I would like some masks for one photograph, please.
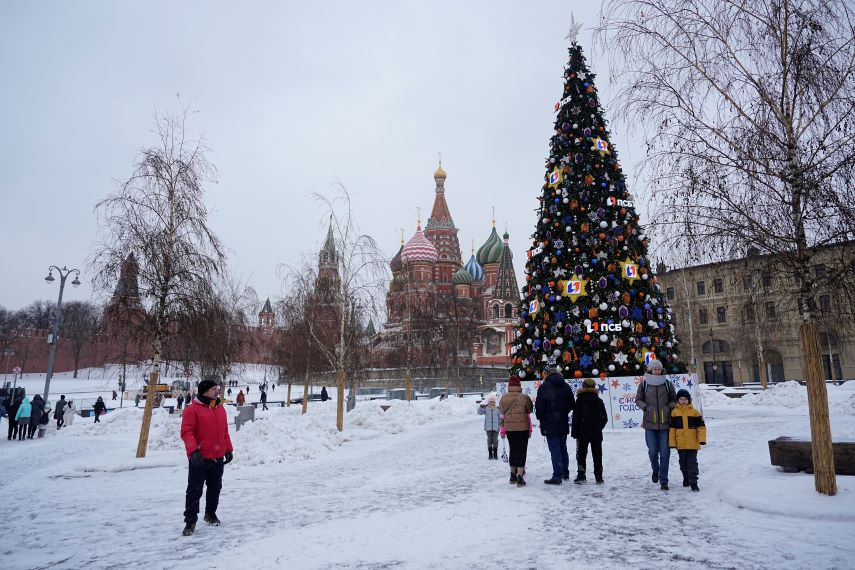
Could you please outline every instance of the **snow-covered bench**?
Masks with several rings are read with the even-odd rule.
[[[795,439],[788,437],[780,437],[768,442],[769,446],[771,464],[780,467],[786,472],[795,472],[804,471],[808,473],[813,473],[812,453],[812,441]],[[835,473],[839,475],[855,475],[855,442],[832,442],[835,468]]]

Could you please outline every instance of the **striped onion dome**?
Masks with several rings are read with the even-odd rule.
[[[457,272],[456,271],[452,277],[452,284],[456,286],[457,285],[471,285],[473,281],[473,277],[464,267],[460,267]]]
[[[436,262],[438,258],[438,252],[432,243],[425,237],[419,223],[415,235],[405,244],[401,253],[401,260],[405,263],[423,262],[432,263]]]
[[[466,263],[465,268],[472,277],[474,281],[479,282],[484,280],[484,271],[482,267],[478,262],[474,254],[473,254],[468,262]]]
[[[485,243],[478,249],[477,256],[477,261],[483,266],[492,263],[498,263],[501,255],[502,247],[502,241],[499,237],[494,226],[490,235]]]

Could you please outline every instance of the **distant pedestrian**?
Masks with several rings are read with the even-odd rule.
[[[54,418],[57,423],[57,430],[61,429],[64,424],[64,413],[65,407],[67,403],[65,399],[65,395],[61,395],[60,399],[57,403],[57,407],[54,412]]]
[[[93,406],[95,417],[94,423],[100,423],[100,416],[106,412],[106,406],[101,396],[98,396],[97,400]]]
[[[322,402],[327,401],[329,398],[328,393],[326,387],[322,387],[321,394],[320,394]]]
[[[671,411],[676,405],[676,394],[673,386],[664,375],[664,370],[661,362],[656,359],[651,359],[647,366],[650,373],[644,375],[644,381],[639,385],[636,397],[636,404],[644,413],[643,420],[641,426],[645,431],[645,439],[652,471],[651,479],[654,483],[659,482],[661,490],[667,491],[670,455],[669,440],[670,419]]]
[[[228,388],[227,391],[227,396],[230,397],[231,397],[232,392],[231,388]]]
[[[189,405],[182,416],[181,437],[185,445],[189,463],[184,516],[185,526],[182,534],[187,537],[194,533],[199,511],[199,503],[204,485],[207,485],[204,521],[218,527],[220,522],[216,514],[219,502],[224,466],[233,460],[233,449],[228,430],[228,418],[219,398],[219,386],[212,380],[203,380],[199,385],[197,398]]]
[[[118,395],[116,391],[117,390],[112,390],[112,399],[113,401],[117,400]]]
[[[498,438],[501,421],[501,413],[496,404],[496,396],[492,394],[487,399],[486,404],[481,404],[478,409],[478,415],[485,415],[484,424],[484,429],[487,435],[488,457],[489,460],[497,460]]]
[[[7,414],[9,422],[8,433],[7,439],[11,440],[17,437],[19,427],[18,425],[17,416],[21,403],[21,399],[11,396],[6,400],[7,408]]]
[[[571,431],[571,435],[576,441],[576,451],[577,473],[574,483],[580,484],[586,482],[587,451],[589,444],[593,461],[595,481],[599,484],[603,483],[602,447],[603,435],[603,428],[608,424],[608,416],[603,402],[600,398],[597,384],[594,379],[589,378],[583,381],[582,387],[577,391],[574,407]]]
[[[135,398],[134,399],[135,403],[135,407],[138,407],[141,400],[141,398],[140,394],[136,394]]]
[[[246,400],[246,396],[244,394],[242,390],[240,390],[236,398],[237,404],[240,406],[244,405]]]
[[[33,439],[41,421],[45,419],[45,425],[50,421],[50,417],[44,418],[42,416],[49,412],[41,395],[36,394],[31,401],[31,409],[28,436],[27,434],[28,439]]]
[[[64,427],[72,426],[77,410],[73,400],[69,400],[65,408],[64,413]]]
[[[260,397],[260,401],[261,401],[263,408],[261,409],[265,410],[268,410],[267,403],[267,393],[262,389]]]
[[[560,485],[562,480],[569,480],[569,457],[567,449],[567,438],[569,431],[569,415],[574,407],[574,399],[572,390],[557,367],[555,360],[551,357],[543,371],[544,380],[537,392],[535,408],[541,432],[546,438],[553,468],[552,477],[543,482],[550,485]]]
[[[510,484],[515,484],[519,487],[527,486],[524,478],[528,443],[531,433],[531,426],[530,417],[533,407],[530,397],[522,392],[520,378],[513,374],[508,380],[508,392],[500,399],[499,406],[503,415],[502,426],[503,433],[501,437],[507,437],[510,450],[509,458],[510,470]]]
[[[248,395],[250,391],[250,387],[248,384],[246,387],[246,394]]]
[[[177,400],[177,409],[180,410],[182,409],[182,406],[184,402],[184,398],[183,394],[179,394]]]
[[[688,390],[682,389],[676,393],[677,407],[671,412],[669,436],[669,447],[678,449],[679,463],[683,478],[683,487],[690,487],[693,492],[699,492],[698,482],[699,470],[697,459],[699,447],[706,444],[706,427],[701,413],[691,405],[691,395]]]
[[[18,423],[18,440],[24,440],[28,433],[29,429],[29,422],[32,408],[31,403],[28,397],[24,396],[21,401],[21,403],[16,415],[16,419]]]
[[[274,383],[272,384],[271,385],[271,391],[275,391],[275,388],[276,384]]]

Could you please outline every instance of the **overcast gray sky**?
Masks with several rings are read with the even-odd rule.
[[[221,179],[207,190],[211,225],[228,247],[233,273],[251,282],[262,299],[282,294],[276,265],[297,263],[301,255],[316,250],[325,236],[325,213],[307,194],[334,192],[331,183],[340,178],[351,192],[361,230],[374,236],[389,257],[397,251],[402,226],[408,239],[415,230],[417,205],[430,212],[438,150],[443,153],[447,199],[466,259],[473,238],[478,248],[490,234],[491,206],[495,206],[500,234],[507,221],[518,274],[522,274],[554,118],[553,105],[561,94],[571,8],[585,26],[580,36],[605,104],[611,98],[605,62],[594,60],[590,37],[600,3],[556,1],[290,2],[40,1],[6,0],[0,4],[0,239],[0,305],[16,310],[37,298],[56,299],[58,285],[46,286],[43,279],[50,264],[80,267],[85,286],[66,292],[66,301],[92,297],[85,264],[97,236],[93,205],[115,189],[116,180],[128,178],[139,149],[156,142],[151,132],[153,111],[179,112],[178,93],[197,110],[188,126],[205,137]],[[633,164],[642,151],[631,148],[617,123],[611,133],[632,187]]]

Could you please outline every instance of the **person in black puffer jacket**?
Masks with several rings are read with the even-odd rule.
[[[572,422],[571,435],[576,441],[577,478],[573,482],[579,484],[586,482],[586,471],[587,449],[590,444],[594,467],[594,473],[597,484],[603,484],[602,452],[603,428],[608,424],[608,416],[603,402],[599,397],[597,385],[594,379],[588,378],[577,392]]]
[[[30,422],[29,422],[27,438],[32,440],[42,418],[45,408],[45,402],[40,394],[36,394],[31,401],[31,409]]]
[[[546,438],[551,457],[553,468],[552,478],[544,480],[544,484],[561,485],[562,479],[569,480],[569,459],[566,442],[569,431],[569,415],[574,407],[574,399],[572,389],[566,382],[553,360],[551,359],[542,373],[547,377],[538,389],[535,405],[535,411],[540,427],[541,432]]]

